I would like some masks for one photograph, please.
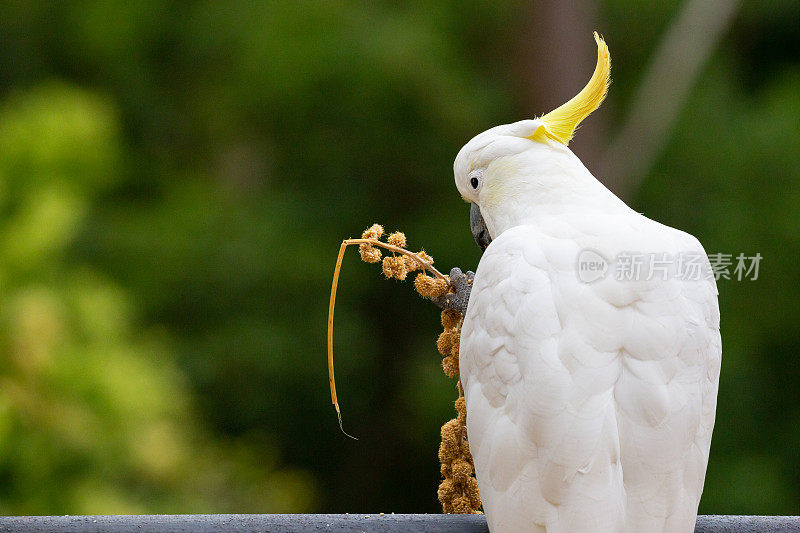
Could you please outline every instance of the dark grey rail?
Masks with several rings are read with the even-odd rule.
[[[366,514],[348,514],[198,515],[137,515],[0,517],[0,532],[9,531],[24,533],[55,532],[101,532],[106,533],[139,532],[143,533],[170,532],[200,533],[205,532],[263,532],[278,533],[311,532],[422,533],[488,533],[484,515],[400,514]],[[800,532],[800,517],[708,515],[698,517],[695,533],[755,533]]]

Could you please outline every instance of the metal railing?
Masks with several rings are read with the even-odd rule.
[[[226,515],[141,515],[0,517],[0,530],[24,533],[83,531],[111,533],[134,532],[142,533],[159,532],[259,532],[282,533],[309,532],[420,533],[488,533],[484,515],[400,514],[307,514],[240,515],[230,514]],[[755,533],[800,532],[800,517],[740,516],[711,515],[698,517],[695,533]]]

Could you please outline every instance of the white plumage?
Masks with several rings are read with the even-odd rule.
[[[478,265],[461,335],[460,371],[466,399],[468,435],[485,512],[491,532],[692,532],[704,481],[714,421],[721,354],[717,292],[713,276],[680,276],[680,257],[699,257],[707,275],[708,261],[700,243],[692,236],[637,214],[598,182],[564,144],[540,134],[547,121],[537,119],[496,127],[475,137],[460,152],[455,163],[456,184],[465,199],[478,205],[493,240]],[[665,272],[651,273],[644,269],[633,279],[616,279],[613,260],[622,254],[672,259]],[[578,273],[578,257],[587,249],[610,262],[606,276],[587,284]]]

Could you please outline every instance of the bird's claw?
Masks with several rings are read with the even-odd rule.
[[[458,267],[451,269],[449,276],[451,292],[438,297],[432,298],[433,302],[442,309],[454,309],[465,315],[470,295],[475,274],[471,270],[464,273]]]

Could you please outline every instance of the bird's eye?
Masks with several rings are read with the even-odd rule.
[[[467,181],[472,190],[476,192],[480,190],[482,186],[484,175],[484,170],[480,168],[471,171],[467,176]]]

